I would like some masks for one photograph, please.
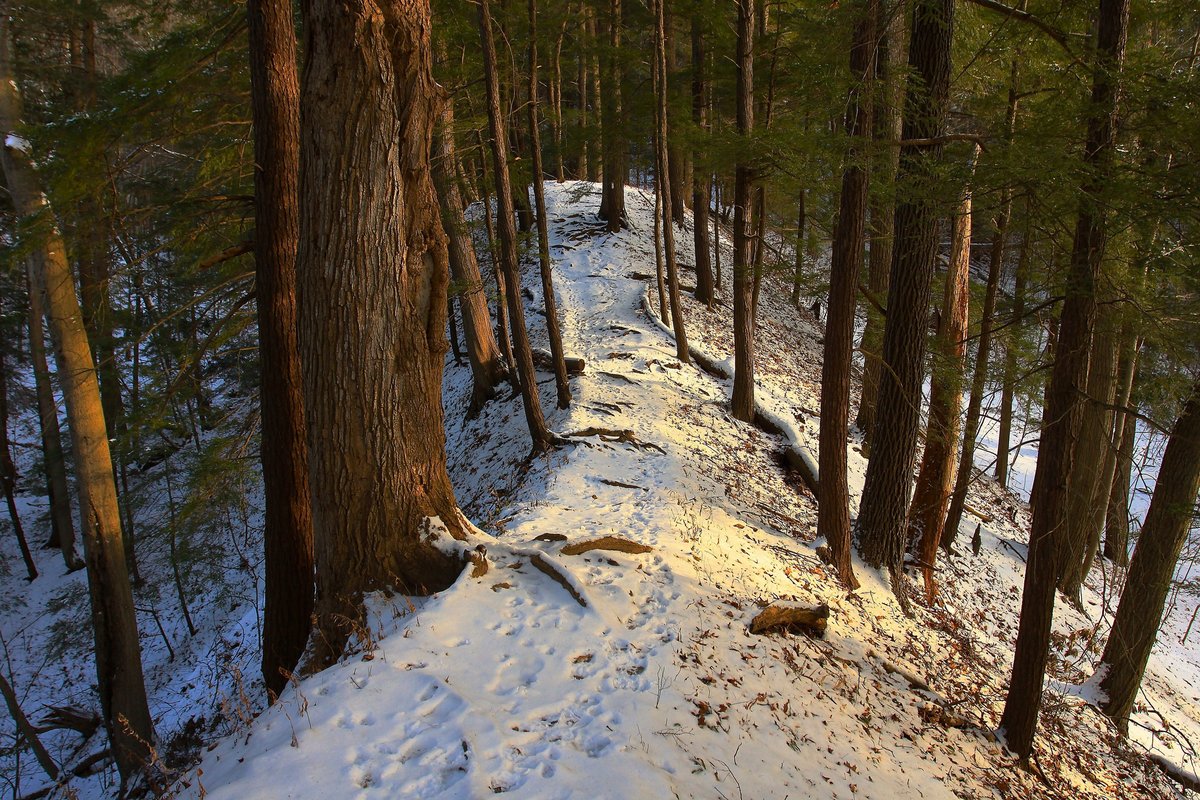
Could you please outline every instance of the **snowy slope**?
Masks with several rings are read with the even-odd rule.
[[[206,720],[190,732],[210,747],[173,788],[176,796],[220,798],[474,798],[498,792],[531,798],[875,798],[1174,797],[1176,790],[1136,747],[1119,742],[1104,720],[1078,698],[1108,625],[1060,605],[1052,673],[1062,684],[1050,692],[1039,738],[1041,777],[1021,771],[991,737],[1003,700],[1018,612],[1028,516],[1020,503],[988,482],[973,490],[971,507],[990,515],[979,558],[964,552],[944,564],[940,602],[905,619],[880,576],[856,562],[863,589],[847,595],[815,556],[815,503],[797,476],[781,467],[782,440],[728,416],[729,382],[677,361],[672,338],[654,316],[658,298],[640,275],[654,272],[652,197],[629,188],[630,230],[610,237],[596,223],[597,186],[547,183],[556,285],[567,352],[587,359],[586,373],[571,380],[575,400],[569,411],[554,410],[553,379],[543,374],[542,401],[550,426],[565,435],[595,428],[632,431],[634,444],[587,436],[531,462],[519,399],[495,399],[474,422],[464,421],[471,375],[448,359],[445,400],[451,473],[464,514],[488,534],[489,572],[429,598],[373,597],[371,624],[344,662],[288,688],[277,706],[263,710],[255,682],[257,583],[247,576],[249,602],[198,598],[201,632],[175,661],[155,642],[154,622],[142,617],[154,711],[161,735],[174,736],[193,714]],[[821,328],[770,282],[763,288],[759,335],[759,401],[799,445],[817,450]],[[50,584],[21,611],[5,610],[3,629],[32,706],[55,699],[56,679],[36,675],[39,648],[62,615],[45,607],[62,582]],[[1173,730],[1194,741],[1200,736],[1196,658],[1180,646],[1152,660],[1151,694]],[[778,599],[831,606],[827,636],[749,635],[747,625],[763,604]],[[685,297],[690,340],[717,362],[731,363],[730,308],[706,309]],[[653,547],[643,554],[601,551],[565,556],[562,546],[609,534]],[[537,269],[526,266],[530,324],[544,345]],[[85,699],[90,663],[78,657],[63,684]],[[852,493],[860,491],[865,464],[854,441],[848,443]],[[104,776],[70,786],[85,798],[112,796]],[[676,235],[682,264],[693,264],[690,230]],[[532,566],[534,555],[555,567],[562,583]],[[1162,748],[1169,738],[1140,732],[1140,742]],[[169,638],[179,643],[178,620],[166,614]],[[1093,618],[1102,618],[1096,593],[1087,593]],[[214,706],[224,710],[218,729],[209,728]],[[15,593],[19,576],[8,575],[2,587]],[[1188,764],[1178,745],[1168,757]]]

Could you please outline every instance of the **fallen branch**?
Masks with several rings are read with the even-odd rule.
[[[640,449],[653,449],[665,455],[665,450],[656,444],[642,441],[636,437],[632,430],[624,429],[607,429],[595,427],[590,427],[576,432],[567,433],[563,435],[566,439],[596,437],[607,443],[626,443]]]
[[[624,381],[632,385],[638,385],[637,381],[623,374],[604,371],[599,371],[598,374],[604,376]]]
[[[1200,793],[1200,778],[1196,774],[1169,761],[1163,756],[1151,753],[1147,756],[1151,763],[1158,767],[1166,776],[1192,792]]]
[[[59,773],[59,769],[38,737],[37,732],[19,705],[16,695],[11,685],[4,676],[0,674],[0,691],[3,695],[11,716],[19,733],[27,742],[33,751],[36,759],[51,780],[57,780]]]
[[[602,550],[636,554],[651,552],[653,548],[649,546],[631,541],[620,537],[610,536],[605,536],[598,539],[567,545],[560,550],[562,554],[572,556],[595,550]]]
[[[554,362],[553,355],[547,350],[540,348],[533,348],[532,353],[534,363],[536,366],[546,370],[554,370]],[[564,359],[566,370],[568,375],[577,375],[581,374],[585,371],[586,361],[581,357],[564,355]]]
[[[644,492],[649,491],[644,487],[619,481],[602,478],[599,482],[612,486],[630,489],[639,489]]]
[[[766,607],[750,622],[749,629],[750,634],[762,634],[777,630],[788,630],[799,628],[818,637],[823,637],[827,626],[829,608],[827,604],[816,606],[800,606],[778,601]]]

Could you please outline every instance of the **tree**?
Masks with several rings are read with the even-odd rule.
[[[568,380],[562,340],[552,279],[548,235],[548,225],[543,183],[544,177],[538,116],[537,29],[536,0],[529,0],[528,6],[529,24],[529,65],[528,76],[529,102],[527,107],[530,132],[533,167],[533,186],[537,218],[537,233],[540,275],[547,323],[547,329],[555,377],[558,408],[567,409],[571,402],[571,392]]]
[[[147,764],[154,735],[145,691],[136,617],[123,544],[121,518],[98,379],[62,237],[55,225],[53,215],[27,150],[28,146],[18,133],[22,104],[12,67],[8,6],[0,7],[0,135],[5,136],[0,162],[15,208],[32,239],[31,282],[35,291],[42,292],[58,364],[74,451],[81,507],[85,510],[83,531],[92,610],[98,689],[104,718],[122,779],[128,781]]]
[[[1053,614],[1068,483],[1088,372],[1088,354],[1095,317],[1095,287],[1106,237],[1105,222],[1100,200],[1115,145],[1119,77],[1128,33],[1129,0],[1100,0],[1091,99],[1083,161],[1088,170],[1083,181],[1052,372],[1049,380],[1037,468],[1032,495],[1033,515],[1012,677],[1000,725],[1009,748],[1024,760],[1030,756],[1040,703]]]
[[[604,66],[597,85],[601,105],[602,139],[602,197],[598,216],[607,222],[606,229],[614,234],[626,226],[624,187],[628,171],[625,136],[623,130],[623,71],[621,48],[623,22],[622,17],[622,0],[610,0],[607,22],[608,46],[603,59]]]
[[[888,311],[883,341],[883,367],[878,394],[878,412],[858,521],[859,547],[866,561],[875,566],[886,566],[893,572],[894,589],[901,594],[899,570],[905,547],[905,524],[909,490],[912,485],[919,423],[928,313],[937,243],[938,204],[931,195],[933,178],[943,151],[942,137],[948,98],[954,11],[952,0],[914,0],[909,50],[911,72],[906,93],[898,182],[905,190],[895,209],[894,250],[889,282]]]
[[[456,579],[462,564],[439,546],[440,527],[454,539],[465,535],[446,467],[441,394],[448,282],[447,246],[429,170],[432,131],[438,118],[439,90],[431,74],[429,2],[416,0],[348,5],[331,0],[315,0],[305,5],[306,63],[301,85],[300,242],[297,263],[300,347],[308,437],[317,582],[317,664],[328,664],[340,655],[353,627],[362,623],[362,594],[391,586],[409,594],[443,590]]]
[[[744,143],[735,168],[733,265],[734,349],[735,368],[731,407],[733,418],[752,423],[755,414],[754,383],[755,335],[753,313],[753,294],[751,212],[751,190],[754,177],[752,165],[748,161],[745,152],[754,124],[754,103],[753,54],[755,30],[754,0],[737,0],[737,49],[736,56],[737,78],[736,106],[737,130]]]
[[[1127,729],[1129,718],[1158,630],[1180,552],[1193,526],[1195,505],[1200,488],[1200,380],[1197,380],[1169,439],[1160,467],[1152,499],[1133,554],[1113,625],[1097,670],[1100,679],[1099,686],[1105,698],[1099,705],[1124,733]]]
[[[299,241],[299,188],[300,108],[292,4],[287,0],[248,0],[250,70],[255,152],[255,261],[261,383],[260,395],[262,428],[260,445],[264,488],[265,608],[263,628],[262,671],[268,695],[278,696],[302,656],[310,634],[313,603],[313,544],[303,392],[296,331],[296,259]]]
[[[851,88],[847,103],[846,128],[849,135],[830,269],[830,287],[822,371],[819,452],[818,536],[826,539],[839,580],[850,589],[858,587],[851,563],[849,503],[846,454],[856,292],[862,259],[869,176],[866,162],[870,153],[868,138],[871,129],[875,39],[879,0],[867,0],[854,6],[857,18],[850,52]]]
[[[27,579],[32,582],[39,576],[36,564],[33,558],[18,510],[15,496],[17,473],[12,457],[8,432],[9,416],[7,354],[0,350],[0,478],[10,519],[27,572]]]
[[[716,291],[710,254],[708,227],[712,185],[711,174],[703,162],[701,151],[697,149],[692,152],[693,165],[693,230],[697,281],[694,295],[697,300],[706,304],[710,309],[714,307]],[[706,99],[704,38],[700,14],[693,14],[691,22],[692,80],[692,119],[699,133],[706,130]]]

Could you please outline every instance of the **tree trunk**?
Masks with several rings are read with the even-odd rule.
[[[1033,517],[1012,678],[1000,724],[1010,749],[1024,761],[1030,757],[1042,692],[1053,614],[1068,485],[1088,371],[1088,353],[1095,316],[1095,288],[1106,238],[1101,198],[1116,141],[1118,83],[1127,37],[1130,0],[1100,0],[1088,133],[1083,158],[1087,172],[1081,188],[1080,206],[1061,316],[1054,364],[1048,387],[1037,468],[1032,495]]]
[[[547,330],[554,368],[558,408],[565,409],[569,407],[572,399],[564,357],[563,346],[552,279],[548,235],[548,223],[544,193],[541,142],[538,117],[538,105],[536,0],[529,0],[528,9],[530,27],[529,32],[529,63],[528,80],[529,96],[528,113],[533,170],[533,186],[536,210],[540,276],[547,323]]]
[[[676,104],[671,99],[670,88],[678,69],[674,35],[674,28],[669,8],[663,7],[660,12],[664,19],[657,37],[662,39],[662,59],[664,65],[660,67],[660,88],[662,96],[660,104],[666,106],[666,114],[660,125],[672,135],[665,139],[664,145],[667,151],[665,172],[671,191],[670,213],[674,224],[682,226],[685,218],[687,174],[685,148],[674,137],[678,122]]]
[[[71,498],[62,443],[57,407],[54,399],[49,368],[45,351],[43,296],[29,284],[29,327],[30,353],[35,382],[44,466],[46,470],[53,543],[62,552],[68,573],[84,567],[75,550],[75,529],[72,517]]]
[[[608,51],[605,57],[605,69],[601,77],[604,87],[600,92],[602,107],[603,188],[600,215],[607,223],[607,230],[613,234],[626,226],[624,187],[628,172],[625,154],[625,136],[622,129],[623,123],[622,91],[623,71],[621,52],[622,11],[621,0],[611,0],[608,23]]]
[[[989,249],[989,266],[984,300],[980,320],[980,332],[964,430],[962,447],[955,484],[941,538],[942,546],[951,550],[957,536],[965,504],[966,495],[973,478],[975,452],[984,396],[989,370],[995,311],[1000,279],[1002,275],[1012,204],[1012,191],[1007,185],[1001,190],[1000,206],[994,222],[994,232]],[[1014,131],[1018,101],[1017,86],[1018,64],[1015,59],[1011,65],[1006,124],[1006,140],[1010,142]]]
[[[552,118],[552,132],[555,160],[555,175],[558,183],[563,183],[565,179],[562,136],[563,126],[562,83],[561,53],[568,20],[564,19],[560,28],[556,39],[552,81],[550,85],[553,113]],[[531,44],[534,39],[531,32]]]
[[[1003,487],[1007,488],[1011,443],[1011,436],[1017,376],[1017,359],[1025,309],[1025,290],[1029,259],[1031,255],[1031,229],[1027,206],[1027,213],[1014,280],[1014,289],[1005,347],[1005,358],[1002,382],[999,426],[996,456],[996,480]]]
[[[492,155],[498,207],[497,220],[499,239],[499,262],[507,289],[507,307],[514,351],[526,420],[535,454],[544,452],[550,448],[551,438],[542,412],[523,308],[517,259],[517,233],[514,228],[504,119],[501,113],[496,59],[488,0],[480,0],[479,21],[484,60],[489,124],[492,140]]]
[[[11,450],[8,432],[9,412],[7,394],[8,377],[5,353],[0,352],[0,483],[3,487],[7,507],[14,532],[27,572],[27,580],[33,582],[39,575],[19,514],[15,497],[17,474],[11,455]]]
[[[734,335],[735,370],[731,407],[733,418],[746,422],[753,422],[755,411],[754,388],[755,334],[753,316],[752,236],[750,213],[751,191],[754,178],[751,166],[740,153],[735,169],[733,273]],[[736,110],[738,134],[743,139],[743,150],[748,145],[754,122],[753,89],[753,53],[755,30],[755,0],[737,0],[737,42],[736,61],[737,75]]]
[[[492,331],[487,301],[476,255],[464,215],[464,203],[454,176],[457,171],[457,154],[454,144],[452,103],[446,100],[438,129],[433,140],[434,156],[431,160],[431,170],[438,196],[443,226],[447,234],[451,276],[457,289],[462,316],[465,345],[473,379],[472,397],[467,412],[468,419],[474,418],[495,392],[497,387],[506,377],[500,350]],[[490,208],[484,209],[490,224]]]
[[[695,298],[712,309],[715,305],[716,295],[709,242],[709,207],[711,200],[711,174],[706,166],[702,167],[704,160],[700,149],[693,149],[693,232],[695,255],[696,281]],[[699,134],[706,133],[706,93],[704,69],[705,61],[704,42],[701,19],[698,15],[693,15],[691,21],[692,73],[692,117]]]
[[[494,281],[497,288],[496,321],[496,336],[506,367],[506,373],[511,384],[518,392],[520,388],[508,325],[507,294],[504,276],[500,268],[498,253],[499,249],[494,228],[492,207],[488,185],[489,181],[486,155],[487,149],[482,134],[477,129],[476,134],[480,157],[481,185],[485,230]]]
[[[839,580],[850,590],[858,586],[851,563],[849,500],[847,477],[847,446],[850,382],[853,348],[855,296],[862,259],[869,176],[866,165],[870,151],[868,139],[873,109],[874,48],[879,0],[865,0],[855,5],[856,21],[849,58],[852,83],[847,102],[846,125],[848,140],[831,261],[829,302],[822,366],[817,535],[826,539]]]
[[[263,625],[262,671],[269,698],[279,696],[303,654],[311,628],[314,588],[313,536],[303,389],[297,343],[296,259],[299,243],[300,92],[296,63],[296,40],[291,3],[286,0],[248,0],[249,40],[255,164],[255,255],[261,385],[261,459],[264,483],[265,609]]]
[[[676,354],[679,361],[684,364],[691,363],[680,295],[678,270],[676,257],[673,221],[676,195],[682,197],[682,192],[675,190],[681,185],[675,182],[676,176],[670,168],[664,169],[671,157],[668,142],[668,118],[669,106],[667,21],[665,14],[665,0],[653,0],[656,17],[656,48],[657,97],[655,142],[658,156],[656,170],[659,176],[663,210],[662,223],[663,246],[667,277],[667,286],[672,326],[676,345]],[[682,161],[680,151],[676,151],[676,160]],[[678,203],[681,218],[683,203]],[[672,218],[668,218],[667,210],[672,211]]]
[[[1193,512],[1200,486],[1200,384],[1198,380],[1169,439],[1149,509],[1136,545],[1117,612],[1097,673],[1103,675],[1099,687],[1107,698],[1100,707],[1124,733],[1157,634],[1178,558],[1192,526]]]
[[[902,115],[907,57],[907,0],[891,0],[883,9],[888,23],[880,29],[876,62],[876,87],[872,132],[874,164],[871,177],[872,189],[869,200],[869,241],[867,289],[880,302],[886,301],[893,250],[895,180],[899,162]],[[863,433],[863,453],[869,455],[875,418],[882,355],[881,350],[885,320],[872,303],[867,303],[867,319],[860,346],[864,360],[861,395],[855,425]]]
[[[939,545],[943,538],[945,517],[955,476],[967,334],[969,318],[970,277],[969,273],[972,230],[972,194],[968,186],[952,219],[952,244],[949,264],[945,279],[940,319],[936,337],[925,445],[912,501],[908,513],[908,540],[918,542],[927,603],[932,603],[936,596],[936,587],[933,574]]]
[[[1104,549],[1104,556],[1119,566],[1127,566],[1129,557],[1128,547],[1130,532],[1130,508],[1133,460],[1137,431],[1137,417],[1126,411],[1120,415],[1123,419],[1114,479],[1106,511]]]
[[[801,293],[804,281],[804,269],[806,214],[805,205],[807,190],[802,188],[799,193],[797,204],[797,228],[794,253],[795,262],[792,285],[791,298],[792,303],[798,310],[801,304]]]
[[[84,523],[84,537],[92,610],[99,695],[114,754],[123,779],[130,780],[148,761],[154,734],[145,691],[136,618],[123,545],[121,519],[97,374],[62,238],[28,154],[15,134],[21,115],[21,102],[10,64],[9,8],[0,8],[0,133],[6,137],[0,160],[16,212],[28,222],[37,239],[32,250],[34,291],[43,292],[70,424]]]
[[[903,592],[898,572],[906,545],[905,524],[909,490],[912,484],[921,406],[927,323],[937,245],[938,202],[920,190],[897,203],[894,227],[894,244],[883,346],[883,364],[878,397],[878,412],[858,521],[860,551],[872,566],[887,566],[892,572],[897,594]],[[898,181],[905,185],[925,185],[934,178],[941,156],[948,94],[954,9],[952,0],[914,0],[909,53],[911,69],[904,113],[903,140],[925,142],[901,146]]]
[[[444,355],[448,276],[447,250],[428,164],[439,99],[431,68],[429,4],[424,0],[348,5],[331,0],[305,3],[306,53],[301,108],[314,110],[301,119],[299,291],[299,338],[304,382],[317,571],[318,664],[334,662],[363,618],[362,594],[391,586],[406,594],[436,592],[453,583],[461,564],[430,541],[431,518],[437,518],[453,538],[462,538],[462,523],[446,469],[441,388]]]

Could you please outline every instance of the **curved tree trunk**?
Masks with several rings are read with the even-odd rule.
[[[448,275],[447,250],[428,164],[439,99],[431,68],[429,6],[427,0],[348,5],[332,0],[305,3],[306,61],[302,84],[300,247],[297,268],[300,303],[299,336],[304,381],[317,570],[318,664],[335,660],[362,616],[362,594],[392,586],[405,593],[437,592],[454,582],[462,565],[430,541],[430,518],[438,518],[455,539],[464,534],[446,468],[441,389],[444,356]]]
[[[902,590],[898,572],[906,545],[905,525],[909,491],[912,485],[919,425],[927,325],[937,241],[938,202],[926,192],[916,192],[896,204],[894,244],[883,346],[883,368],[879,387],[878,412],[858,521],[860,553],[873,566],[887,566],[892,573],[898,595]],[[923,142],[901,146],[898,182],[923,184],[932,178],[942,157],[940,137],[944,129],[948,95],[954,11],[953,0],[914,0],[909,53],[911,69],[904,113],[903,140]]]
[[[867,166],[872,113],[875,33],[878,15],[878,0],[864,0],[856,5],[857,18],[850,53],[851,88],[847,103],[846,126],[849,135],[830,268],[830,289],[822,368],[817,535],[826,539],[839,580],[850,589],[858,587],[851,563],[849,496],[847,477],[847,441],[856,293],[862,258],[869,179]]]
[[[463,212],[464,205],[455,176],[457,172],[457,155],[454,144],[452,102],[446,101],[444,105],[441,121],[433,140],[434,156],[431,160],[431,170],[437,191],[443,225],[448,237],[448,252],[451,275],[457,289],[463,324],[465,344],[473,378],[472,395],[466,417],[473,418],[493,395],[497,387],[506,377],[504,364],[492,330],[483,283],[476,255]]]
[[[299,244],[299,84],[296,66],[296,41],[291,3],[286,0],[248,0],[248,16],[255,154],[255,258],[261,380],[261,458],[264,483],[265,607],[263,633],[262,671],[269,697],[279,696],[304,652],[311,628],[314,591],[314,564],[303,391],[297,342],[296,257]]]
[[[98,378],[65,248],[34,166],[16,133],[21,115],[21,102],[10,61],[9,8],[0,6],[0,133],[4,138],[0,161],[17,215],[26,220],[36,239],[31,250],[31,282],[36,292],[42,292],[67,410],[77,473],[92,610],[99,698],[115,756],[123,779],[128,780],[148,763],[154,733],[145,691],[136,617],[123,544],[121,519]]]
[[[1197,382],[1168,442],[1149,509],[1136,545],[1117,612],[1097,673],[1103,675],[1099,687],[1108,699],[1101,702],[1101,708],[1124,733],[1157,634],[1179,554],[1192,527],[1193,511],[1200,488],[1200,382]]]

